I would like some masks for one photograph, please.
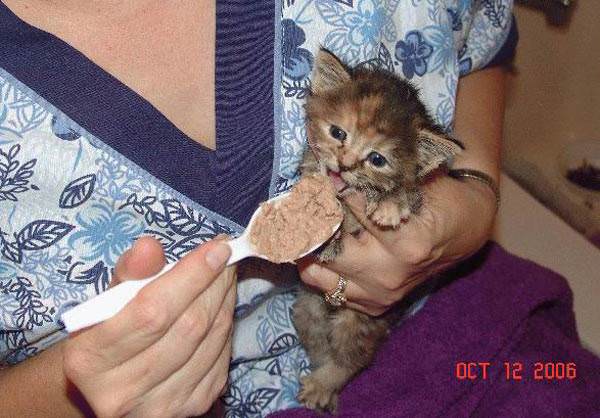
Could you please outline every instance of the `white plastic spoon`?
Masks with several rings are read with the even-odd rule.
[[[63,313],[61,319],[67,331],[71,333],[107,320],[117,314],[129,301],[133,299],[142,288],[159,277],[166,273],[174,267],[176,263],[167,264],[158,274],[146,279],[125,281],[115,286],[87,301],[82,303]],[[257,257],[268,260],[268,256],[256,252],[249,240],[249,232],[257,216],[263,208],[259,207],[254,213],[244,233],[237,238],[226,242],[231,248],[231,255],[227,263],[228,266],[248,257]],[[296,258],[300,258],[315,250],[334,234],[340,226],[341,222],[333,227],[329,236]],[[272,202],[281,200],[288,196],[288,192],[267,201]],[[295,260],[286,260],[290,263]]]

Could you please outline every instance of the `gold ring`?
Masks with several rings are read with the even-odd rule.
[[[326,302],[335,307],[339,307],[346,303],[348,299],[344,295],[348,282],[349,281],[341,276],[338,276],[338,282],[336,288],[328,292],[324,292],[324,298]]]

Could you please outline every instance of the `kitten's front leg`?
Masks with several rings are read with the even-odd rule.
[[[416,190],[414,195],[404,189],[400,189],[376,202],[371,202],[371,212],[369,216],[371,220],[381,227],[390,227],[395,228],[399,226],[401,222],[405,221],[410,217],[411,213],[415,213],[419,206],[414,202],[418,197]]]

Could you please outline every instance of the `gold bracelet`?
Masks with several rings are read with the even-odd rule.
[[[448,171],[448,175],[455,179],[461,179],[468,178],[476,180],[486,185],[491,189],[495,196],[496,200],[496,211],[499,207],[501,198],[499,188],[495,181],[492,178],[492,177],[482,171],[470,169],[453,169]]]

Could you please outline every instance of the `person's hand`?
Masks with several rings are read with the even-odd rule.
[[[194,250],[179,261],[176,267],[142,289],[124,309],[111,319],[82,331],[68,339],[63,350],[65,374],[83,395],[96,414],[101,417],[125,416],[156,417],[178,417],[204,414],[209,409],[226,385],[231,349],[231,335],[235,293],[234,273],[231,269],[224,270],[224,265],[230,254],[230,248],[220,240],[214,240]],[[155,239],[142,238],[119,259],[115,272],[117,279],[140,279],[159,273],[165,262],[161,246]]]
[[[348,302],[345,306],[373,315],[381,315],[417,285],[435,273],[447,268],[477,251],[488,240],[495,212],[495,195],[484,186],[475,181],[462,182],[445,177],[437,177],[425,185],[425,201],[420,213],[412,216],[396,230],[383,230],[371,222],[365,215],[365,201],[362,194],[354,193],[345,196],[345,201],[366,230],[356,238],[348,235],[343,238],[343,251],[333,262],[321,264],[310,258],[302,260],[299,265],[302,281],[324,293],[335,289],[340,275],[349,281],[345,293]]]

